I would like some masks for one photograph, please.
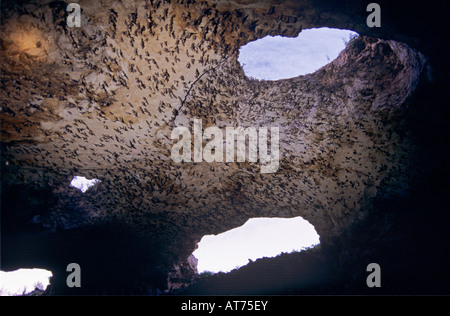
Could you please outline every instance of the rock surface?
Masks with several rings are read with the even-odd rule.
[[[365,7],[318,1],[156,1],[79,1],[82,11],[81,27],[69,28],[66,24],[66,3],[46,0],[41,3],[7,4],[2,8],[1,42],[2,102],[1,117],[3,222],[11,223],[3,240],[2,259],[8,266],[33,261],[61,270],[72,260],[86,266],[93,280],[89,291],[101,291],[95,284],[103,282],[106,291],[114,291],[120,282],[110,281],[111,274],[134,269],[135,278],[148,277],[147,281],[160,289],[167,287],[167,275],[180,279],[193,271],[182,272],[179,263],[189,256],[203,235],[219,233],[241,225],[251,217],[303,217],[315,226],[324,244],[330,245],[353,225],[364,220],[373,207],[374,197],[400,196],[409,190],[418,176],[414,160],[418,151],[405,122],[404,114],[418,85],[430,72],[428,59],[417,42],[421,35],[414,29],[405,32],[388,18],[380,31],[365,26]],[[337,59],[313,74],[281,81],[258,81],[247,78],[237,60],[240,45],[267,35],[296,36],[302,29],[320,26],[350,28],[364,35],[353,41]],[[174,163],[170,157],[172,145],[171,133],[176,126],[191,127],[194,118],[202,119],[204,127],[280,127],[280,167],[275,174],[261,174],[259,163]],[[83,194],[69,185],[73,175],[101,179],[100,183]],[[33,250],[13,251],[28,243],[35,245]],[[94,271],[110,263],[99,277]],[[409,45],[392,39],[405,40]]]

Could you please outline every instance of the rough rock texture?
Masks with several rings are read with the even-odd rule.
[[[190,255],[188,258],[173,266],[173,270],[169,272],[168,277],[168,291],[173,292],[177,290],[183,289],[186,287],[191,285],[195,280],[197,276],[198,272],[197,268],[198,260],[194,255]]]
[[[65,265],[73,261],[83,266],[84,291],[94,293],[130,293],[148,290],[136,284],[137,280],[158,289],[167,288],[167,275],[177,279],[190,279],[193,271],[181,272],[181,262],[190,255],[203,235],[219,233],[240,225],[252,217],[303,217],[315,226],[324,245],[331,245],[374,210],[374,198],[393,198],[406,195],[422,176],[417,167],[417,157],[424,151],[415,140],[406,113],[419,83],[442,79],[438,67],[442,52],[435,46],[422,43],[424,31],[411,23],[401,24],[393,16],[404,8],[383,3],[383,28],[370,30],[365,23],[365,4],[357,2],[320,1],[79,1],[82,11],[81,28],[69,28],[66,24],[66,3],[58,1],[7,3],[2,7],[1,43],[2,75],[1,104],[2,180],[2,264],[6,267],[37,264],[55,269],[60,291],[68,291],[64,286]],[[288,80],[258,81],[247,78],[237,60],[239,46],[267,35],[296,36],[302,29],[322,26],[354,29],[364,36],[352,42],[336,60],[313,74]],[[191,127],[193,118],[201,118],[204,126],[280,127],[280,167],[275,174],[260,174],[260,163],[174,163],[170,158],[172,129],[179,125]],[[73,175],[100,179],[101,183],[83,194],[68,185]],[[410,18],[418,12],[408,7]]]

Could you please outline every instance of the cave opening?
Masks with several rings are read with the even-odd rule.
[[[199,273],[206,273],[229,272],[234,269],[239,268],[255,260],[266,257],[275,257],[283,253],[287,253],[298,252],[316,246],[320,244],[320,237],[317,233],[313,225],[301,217],[287,218],[262,218],[251,218],[243,225],[220,234],[216,235],[207,235],[202,238],[193,254],[198,260],[197,269]]]
[[[267,36],[249,43],[240,48],[238,59],[247,77],[262,80],[274,80],[287,79],[312,73],[336,59],[349,42],[360,35],[356,32],[349,30],[323,27],[303,30],[296,38],[292,38],[280,36]]]
[[[94,186],[101,181],[97,179],[88,179],[82,176],[74,176],[71,182],[70,181],[70,186],[78,189],[83,193],[84,193],[90,188]]]
[[[38,295],[44,292],[50,284],[50,281],[53,275],[51,271],[44,269],[35,268],[29,269],[22,268],[17,270],[7,272],[5,271],[0,271],[0,296],[9,296],[32,295]]]

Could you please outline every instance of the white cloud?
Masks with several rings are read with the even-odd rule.
[[[323,66],[335,59],[345,47],[345,43],[353,36],[357,36],[357,33],[347,30],[324,28],[305,29],[295,38],[290,38],[278,36],[267,36],[263,38],[249,43],[240,49],[239,60],[244,69],[245,74],[249,77],[265,80],[274,80],[291,78],[314,72]]]
[[[227,272],[233,269],[247,264],[249,259],[254,260],[264,257],[273,257],[283,252],[287,252],[298,251],[319,244],[319,236],[312,225],[301,217],[293,218],[254,218],[249,220],[242,226],[223,233],[218,235],[210,235],[204,236],[198,245],[198,249],[193,254],[198,260],[198,269],[199,273],[205,271],[218,272],[220,271]]]

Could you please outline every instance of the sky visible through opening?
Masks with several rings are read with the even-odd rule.
[[[299,251],[316,245],[320,243],[319,237],[313,225],[301,217],[296,217],[292,218],[254,218],[249,220],[242,226],[217,235],[207,235],[202,238],[193,254],[198,260],[198,272],[201,273],[206,271],[215,272],[228,272],[234,269],[245,265],[249,263],[249,259],[254,260],[264,257],[274,257],[283,252],[288,253],[294,251]]]
[[[70,184],[70,186],[74,187],[78,189],[83,193],[84,193],[90,188],[92,187],[97,183],[101,181],[97,179],[88,179],[84,177],[80,176],[74,176]]]
[[[35,269],[20,269],[13,271],[8,272],[0,271],[0,296],[16,296],[30,293],[36,289],[36,288],[44,291],[50,283],[50,277],[52,277],[52,272],[44,269]]]
[[[268,36],[249,43],[240,48],[239,61],[243,67],[245,74],[249,77],[261,80],[275,80],[292,78],[314,72],[337,58],[341,51],[346,47],[346,43],[353,37],[358,36],[358,33],[348,30],[327,28],[304,29],[297,38],[291,38],[279,36]]]

